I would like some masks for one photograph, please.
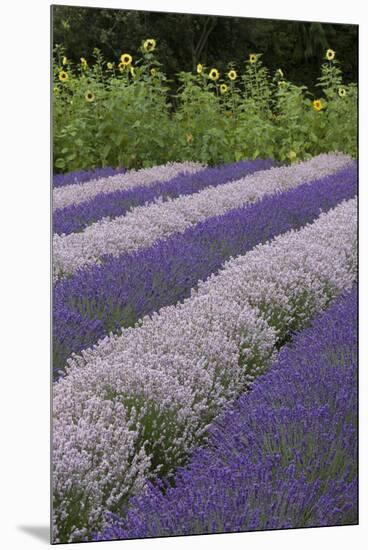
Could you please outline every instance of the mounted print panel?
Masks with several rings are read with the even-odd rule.
[[[52,544],[358,524],[357,435],[357,269],[357,194],[358,190],[357,141],[357,25],[63,6],[52,6],[53,235],[52,452]]]

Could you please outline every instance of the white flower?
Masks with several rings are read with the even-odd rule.
[[[66,274],[71,274],[80,267],[90,264],[98,264],[102,255],[109,254],[116,256],[126,252],[149,246],[159,239],[164,239],[177,232],[182,232],[192,225],[211,217],[260,199],[265,195],[294,188],[301,184],[335,172],[352,161],[349,155],[340,154],[322,154],[308,161],[285,167],[273,168],[255,173],[239,180],[213,187],[209,186],[200,192],[159,203],[136,207],[123,216],[112,219],[105,218],[89,226],[81,232],[61,236],[55,235],[53,241],[54,278],[56,279]],[[82,191],[88,183],[80,185]],[[114,176],[109,179],[125,177],[123,176]]]
[[[169,470],[175,467],[184,454],[193,450],[211,418],[219,414],[226,403],[239,394],[254,377],[267,368],[274,355],[276,341],[290,330],[299,329],[334,297],[351,287],[356,276],[357,259],[356,242],[357,220],[357,200],[352,199],[323,214],[312,224],[277,237],[269,243],[257,246],[245,255],[228,261],[220,272],[199,284],[198,290],[181,304],[165,307],[150,317],[146,316],[138,327],[123,330],[121,334],[104,338],[98,345],[70,358],[66,376],[54,385],[53,459],[54,469],[54,494],[57,504],[54,509],[55,537],[59,540],[72,503],[80,511],[80,502],[84,502],[87,508],[75,519],[76,525],[67,535],[74,541],[88,530],[96,530],[101,524],[104,510],[119,511],[126,497],[142,490],[146,477],[160,472],[162,462]],[[160,465],[153,469],[152,462],[155,452],[160,458]]]
[[[70,205],[76,205],[91,199],[101,193],[108,193],[124,189],[130,189],[139,186],[149,186],[158,181],[167,181],[174,177],[180,173],[194,173],[204,168],[203,164],[192,162],[176,162],[145,169],[135,170],[131,170],[125,173],[89,181],[56,188],[53,191],[53,209],[63,208]]]

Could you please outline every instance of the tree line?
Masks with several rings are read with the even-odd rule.
[[[327,48],[332,48],[340,62],[346,82],[357,81],[358,25],[340,24],[204,15],[198,15],[66,6],[52,6],[53,44],[61,44],[65,47],[67,56],[77,63],[82,56],[89,60],[95,47],[100,49],[107,60],[117,60],[124,51],[136,57],[142,41],[151,37],[157,40],[159,58],[168,77],[175,81],[175,75],[180,71],[194,71],[198,63],[217,68],[224,73],[228,68],[228,63],[233,62],[240,71],[251,53],[261,53],[264,64],[272,71],[281,68],[287,78],[297,84],[303,84],[312,89],[319,73],[321,61]]]

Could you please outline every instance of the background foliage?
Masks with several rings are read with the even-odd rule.
[[[116,58],[124,51],[137,51],[142,41],[152,35],[160,45],[160,58],[168,78],[173,79],[179,71],[193,71],[199,62],[224,70],[230,61],[238,65],[252,52],[262,52],[265,65],[273,72],[278,68],[287,69],[289,79],[297,84],[303,84],[311,89],[314,85],[319,72],[321,58],[328,46],[336,51],[341,62],[341,67],[347,82],[357,81],[357,46],[358,27],[353,25],[228,17],[91,8],[80,8],[68,6],[53,6],[53,34],[54,44],[64,44],[68,58],[79,60],[81,56],[91,61],[93,48],[99,46],[105,58]]]
[[[54,132],[53,137],[54,170],[63,172],[104,166],[136,168],[174,161],[196,160],[210,165],[250,158],[272,158],[285,162],[292,162],[324,152],[338,150],[357,156],[357,88],[352,79],[356,70],[356,26],[262,20],[54,6],[53,113]],[[154,46],[148,50],[144,45],[147,38],[154,38]],[[304,83],[298,83],[299,73],[303,73]]]

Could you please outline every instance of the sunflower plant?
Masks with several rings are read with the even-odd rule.
[[[341,70],[339,66],[339,61],[335,58],[336,53],[332,49],[328,49],[325,54],[325,58],[328,62],[323,63],[321,69],[321,75],[318,79],[317,86],[321,88],[324,94],[328,99],[332,99],[338,91],[342,84],[342,74]]]
[[[337,150],[344,151],[355,157],[357,156],[357,137],[358,129],[357,124],[358,120],[357,113],[357,88],[356,84],[351,84],[342,88],[344,92],[342,95],[337,92],[332,96],[327,105],[326,110],[326,123],[324,131],[324,137],[330,150]]]
[[[284,162],[288,161],[293,162],[305,158],[308,154],[308,149],[307,144],[309,140],[310,122],[305,118],[308,113],[309,101],[305,96],[306,88],[302,86],[296,86],[286,80],[277,80],[274,90],[272,120],[274,128],[275,144],[275,157]]]
[[[61,94],[54,94],[54,163],[56,168],[63,171],[85,167],[106,166],[145,166],[167,161],[167,150],[166,141],[172,129],[169,123],[169,104],[167,100],[167,91],[166,78],[160,70],[160,65],[154,56],[151,42],[151,46],[135,66],[132,54],[122,52],[117,63],[107,65],[98,49],[94,51],[95,63],[68,69],[68,77],[64,87],[60,81]],[[59,69],[55,55],[55,72]],[[155,64],[155,75],[152,74],[152,64]],[[77,141],[78,147],[73,146]]]
[[[179,86],[175,94],[158,57],[159,48],[154,38],[147,38],[142,43],[138,54],[122,49],[117,58],[105,60],[97,47],[91,55],[73,61],[62,46],[56,46],[54,53],[52,92],[53,96],[54,166],[56,171],[67,171],[104,166],[139,168],[173,161],[194,160],[209,164],[216,164],[250,158],[269,157],[286,162],[295,162],[325,151],[340,150],[357,156],[357,85],[344,83],[335,51],[330,49],[325,53],[318,82],[320,92],[313,96],[304,86],[297,86],[287,80],[287,67],[277,69],[272,77],[263,64],[260,53],[249,53],[243,70],[231,63],[224,67],[220,62],[207,67],[202,60],[191,71],[178,73]]]
[[[207,163],[220,163],[224,157],[228,157],[229,151],[229,145],[226,133],[227,122],[224,117],[218,95],[213,91],[220,73],[217,71],[211,75],[216,77],[215,81],[202,73],[195,75],[184,72],[177,74],[180,84],[176,98],[179,107],[173,116],[173,121],[178,133],[176,156],[185,160],[195,159]]]
[[[102,105],[106,96],[106,91],[102,69],[102,56],[97,48],[94,53],[95,57],[95,62],[92,67],[81,68],[80,64],[74,65],[70,62],[66,71],[67,78],[60,78],[62,72],[56,60],[60,55],[54,60],[54,81],[57,73],[61,83],[53,99],[53,124],[54,134],[53,147],[55,167],[61,170],[74,170],[87,166],[93,168],[101,165],[96,153],[100,145],[96,129],[99,125],[102,115]],[[61,49],[58,53],[63,53]]]
[[[267,68],[263,66],[261,59],[261,54],[256,54],[254,53],[249,55],[249,58],[246,62],[246,68],[243,77],[245,98],[250,98],[255,101],[255,107],[259,110],[268,110],[270,105],[271,90],[270,89],[269,72]]]

